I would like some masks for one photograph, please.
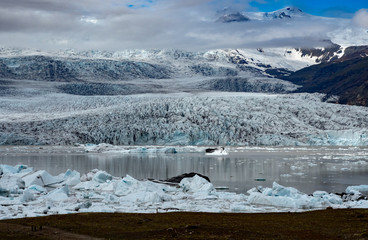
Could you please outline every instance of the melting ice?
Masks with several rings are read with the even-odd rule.
[[[138,180],[128,175],[123,178],[115,177],[106,172],[95,169],[83,175],[76,171],[68,170],[64,173],[54,176],[43,170],[35,171],[30,167],[23,165],[12,166],[6,165],[0,165],[1,174],[0,183],[0,205],[1,219],[41,216],[53,214],[62,214],[82,212],[116,212],[149,213],[173,211],[212,212],[264,212],[297,211],[323,209],[327,207],[340,208],[368,208],[368,199],[360,192],[368,190],[368,185],[354,186],[348,187],[343,195],[334,194],[322,191],[315,191],[311,196],[303,193],[294,188],[282,186],[275,182],[271,188],[252,188],[245,194],[238,194],[230,192],[216,191],[212,183],[197,175],[191,178],[185,178],[176,186],[144,180]]]

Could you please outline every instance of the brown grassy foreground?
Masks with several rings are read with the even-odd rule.
[[[0,221],[0,239],[110,239],[368,239],[368,208],[359,210],[330,210],[299,213],[239,214],[182,213],[142,214],[131,214],[89,213],[70,215],[59,215],[35,218],[19,219]]]

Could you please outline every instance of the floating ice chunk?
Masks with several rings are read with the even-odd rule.
[[[0,165],[0,174],[14,174],[26,171],[27,172],[32,171],[32,168],[28,169],[28,166],[24,165],[19,165],[13,166],[2,164],[4,165]]]
[[[18,173],[18,168],[14,167],[15,166],[4,165],[0,165],[0,170],[1,174],[13,174]]]
[[[72,188],[76,190],[93,190],[100,185],[99,184],[99,183],[92,181],[83,181],[85,182],[81,182],[74,186]]]
[[[91,180],[93,181],[87,181],[81,182],[77,184],[73,187],[73,189],[78,190],[93,190],[97,192],[113,192],[115,188],[116,183],[113,181],[106,180],[109,182],[105,182],[101,183],[97,181]]]
[[[280,177],[283,177],[288,178],[293,176],[290,174],[281,174]]]
[[[186,192],[206,192],[208,193],[215,190],[214,189],[213,184],[209,182],[205,179],[197,175],[193,176],[195,177],[190,178],[186,178],[182,179],[179,185],[185,193]]]
[[[292,175],[297,176],[302,176],[306,174],[302,172],[294,172],[296,173],[292,173]]]
[[[78,211],[83,212],[95,212],[102,213],[100,212],[108,213],[112,213],[116,212],[116,209],[110,206],[105,204],[106,203],[94,203],[88,208],[83,208]]]
[[[302,170],[303,168],[303,166],[297,166],[293,165],[289,168],[294,171],[297,170]]]
[[[25,188],[25,184],[23,180],[20,178],[16,176],[9,174],[4,174],[0,179],[0,194],[17,193],[19,193],[19,190]]]
[[[22,172],[26,170],[26,171],[30,169],[31,170],[34,168],[28,168],[28,166],[26,165],[19,164],[21,165],[17,165],[14,167],[18,169],[18,173]]]
[[[359,201],[355,204],[352,206],[350,207],[355,208],[363,208],[368,209],[368,201],[366,200],[362,200],[364,201]]]
[[[318,164],[311,162],[309,162],[308,165],[310,167],[314,167],[318,166]]]
[[[360,185],[358,186],[350,186],[346,188],[345,192],[349,194],[361,194],[361,192],[368,192],[368,185]]]
[[[99,171],[94,175],[93,180],[94,181],[99,183],[103,183],[108,182],[112,180],[112,176],[111,175],[104,171]]]
[[[139,181],[135,179],[128,175],[118,182],[115,186],[114,194],[120,197],[120,202],[128,202],[135,203],[148,204],[148,205],[157,203],[165,201],[173,201],[169,193],[174,192],[173,187],[168,186],[161,184],[155,183],[148,181]]]
[[[85,174],[81,176],[80,180],[83,182],[92,180],[94,176],[99,170],[98,169],[94,169]]]
[[[135,191],[135,190],[139,189],[139,181],[128,175],[127,176],[117,183],[115,189],[114,193],[119,196],[124,196],[130,193]]]
[[[338,201],[338,196],[327,195],[323,192],[315,192],[316,196],[309,196],[301,192],[294,188],[290,187],[285,187],[278,184],[274,182],[272,188],[267,188],[259,190],[255,188],[247,192],[250,194],[248,201],[251,204],[255,204],[272,206],[279,207],[297,209],[310,209],[326,207]]]
[[[95,191],[104,192],[114,192],[115,188],[116,182],[111,181],[104,183],[100,184],[96,187]]]
[[[314,198],[312,201],[317,204],[314,205],[317,205],[319,201],[321,204],[322,205],[328,205],[328,203],[333,204],[342,204],[343,202],[340,196],[336,195],[337,194],[328,193],[324,191],[316,191],[312,194]]]
[[[25,168],[27,169],[23,169],[19,171],[19,173],[14,174],[14,175],[22,178],[27,175],[33,172],[33,168]]]
[[[102,143],[97,145],[93,144],[86,144],[85,147],[85,151],[88,152],[95,152],[99,153],[107,151],[114,149],[116,148],[113,145],[104,143]]]
[[[72,177],[74,178],[67,178],[69,179],[65,180],[65,184],[70,186],[74,186],[80,183],[80,181],[81,183],[80,178],[76,177]]]
[[[84,148],[86,152],[107,153],[105,152],[112,153],[128,153],[126,154],[133,153],[177,153],[177,151],[175,148],[171,147],[158,148],[154,147],[151,148],[141,147],[133,149],[127,149],[123,147],[111,145],[109,144],[102,143],[97,145],[89,144],[85,144]]]
[[[249,196],[248,201],[251,204],[257,204],[262,205],[279,207],[297,209],[306,209],[308,204],[308,199],[304,196],[300,196],[300,198],[296,199],[290,197],[280,196],[266,196],[262,194],[260,194],[254,193]]]
[[[88,143],[84,145],[84,148],[86,152],[90,152],[95,150],[93,149],[95,149],[97,145],[96,144],[92,144]]]
[[[294,198],[301,195],[301,191],[300,193],[299,190],[296,189],[291,187],[285,187],[275,182],[274,181],[272,189],[270,188],[266,188],[264,192],[264,195],[273,196],[283,196],[292,197]]]
[[[47,189],[38,185],[32,185],[28,187],[28,189],[33,191],[35,192],[42,193],[46,193],[47,191]]]
[[[242,204],[244,205],[238,204],[232,204],[230,208],[230,211],[233,212],[254,212],[254,208],[248,205]]]
[[[77,206],[76,206],[74,210],[77,211],[79,211],[81,209],[87,209],[91,207],[92,206],[92,202],[88,200],[88,201],[83,202],[85,203],[80,204]]]
[[[325,191],[315,191],[312,195],[315,197],[322,197],[327,195],[329,194]]]
[[[31,190],[30,189],[26,189],[23,193],[22,198],[21,196],[21,201],[23,202],[27,202],[32,201],[36,198],[35,197]]]
[[[176,149],[172,147],[158,148],[149,148],[141,147],[139,148],[128,150],[129,153],[145,153],[149,154],[164,153],[168,154],[173,153],[173,154],[178,152],[177,151]]]
[[[68,199],[69,192],[69,188],[66,184],[64,187],[60,188],[58,188],[52,191],[47,194],[47,199],[52,200],[50,201],[58,202],[63,201],[67,199]]]
[[[165,153],[177,153],[177,150],[174,148],[164,148],[163,151]]]
[[[69,169],[64,173],[63,178],[66,179],[73,177],[80,177],[80,173],[74,170],[71,170]]]
[[[44,170],[40,170],[24,177],[23,178],[26,187],[30,186],[31,185],[47,186],[62,182],[64,180],[60,177],[56,177],[51,175],[46,171]]]
[[[64,175],[63,177],[65,180],[65,184],[69,185],[70,186],[74,186],[80,183],[81,182],[80,179],[80,173],[74,170],[73,171],[69,169],[68,169]]]
[[[140,196],[140,198],[137,198],[137,200],[143,203],[158,203],[163,201],[163,199],[159,193],[155,192],[149,192],[145,194]]]
[[[117,203],[119,202],[119,198],[115,195],[111,194],[106,194],[105,196],[105,200],[104,198],[103,202],[108,203]]]

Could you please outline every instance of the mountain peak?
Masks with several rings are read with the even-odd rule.
[[[289,19],[293,18],[297,16],[303,16],[304,14],[304,12],[300,9],[296,7],[288,7],[272,12],[268,12],[263,15],[267,18],[274,19]]]
[[[219,18],[218,16],[217,22],[227,23],[236,22],[245,22],[250,21],[250,18],[249,18],[242,13],[233,9],[228,8],[224,8],[223,10],[218,12]]]

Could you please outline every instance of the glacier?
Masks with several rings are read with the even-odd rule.
[[[368,200],[359,190],[366,190],[368,186],[351,186],[347,188],[346,193],[340,194],[334,194],[321,191],[316,191],[310,196],[291,187],[286,187],[273,182],[272,188],[265,188],[259,187],[250,189],[247,194],[239,194],[223,191],[217,191],[212,183],[197,175],[190,178],[185,178],[176,186],[144,180],[138,180],[128,175],[121,178],[112,176],[106,172],[95,169],[82,175],[78,172],[70,170],[57,176],[53,176],[43,170],[35,171],[25,165],[13,167],[6,165],[0,165],[0,169],[18,169],[14,171],[6,171],[2,173],[0,180],[0,186],[8,186],[0,191],[0,205],[1,219],[6,219],[86,212],[113,212],[136,213],[153,213],[179,211],[202,212],[241,212],[245,213],[264,212],[298,212],[302,211],[324,209],[328,207],[339,208],[368,208]]]
[[[116,145],[234,145],[246,146],[251,145],[300,146],[368,146],[368,109],[364,107],[341,105],[324,102],[324,94],[283,94],[216,92],[183,92],[166,94],[143,94],[124,96],[82,96],[54,93],[24,98],[14,97],[2,97],[0,103],[0,145],[69,145],[91,143],[95,144],[104,143]]]
[[[311,49],[293,49],[279,48],[257,49],[220,49],[201,52],[193,52],[178,50],[128,50],[112,52],[106,51],[80,51],[68,50],[53,52],[37,51],[29,49],[0,48],[0,145],[51,145],[98,144],[103,143],[117,145],[230,145],[323,146],[368,146],[367,133],[367,109],[363,107],[336,105],[337,96],[326,96],[322,94],[293,94],[300,86],[277,78],[304,67],[342,57],[348,50],[334,43],[331,48]]]

